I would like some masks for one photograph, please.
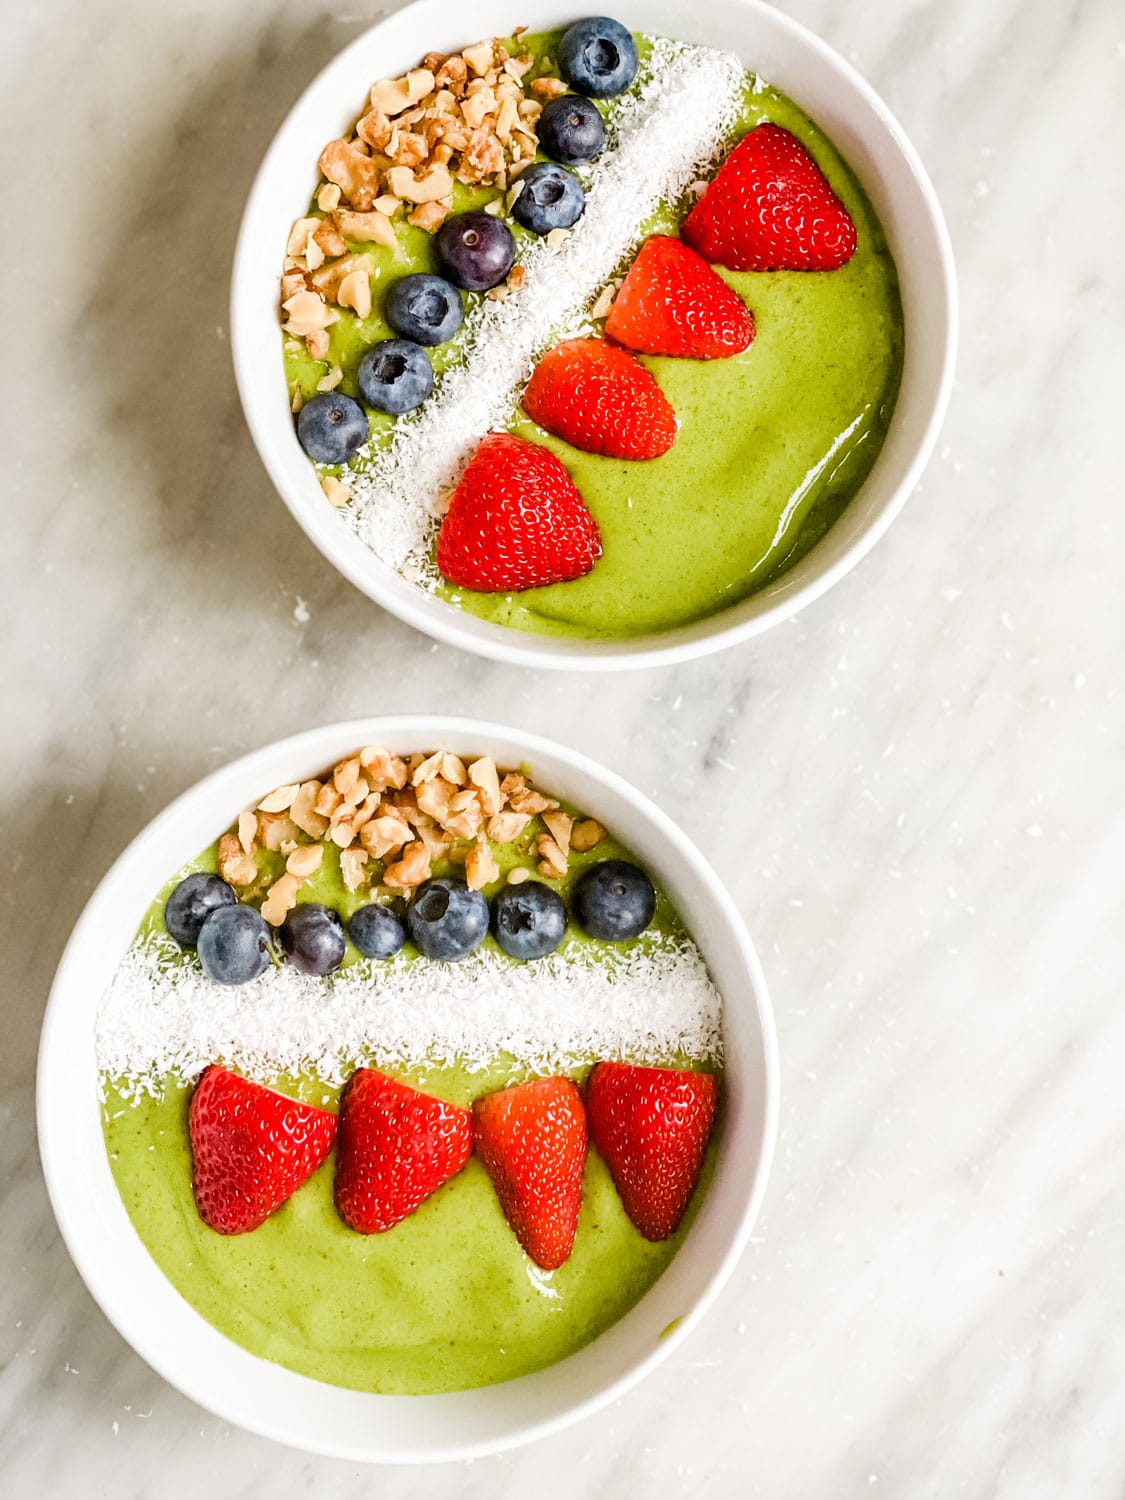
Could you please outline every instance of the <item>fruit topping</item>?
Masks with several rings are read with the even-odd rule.
[[[460,293],[450,282],[438,276],[419,273],[402,277],[392,286],[387,298],[385,310],[386,321],[396,334],[419,345],[436,346],[448,341],[462,324],[463,311]]]
[[[498,218],[483,212],[474,211],[453,216],[442,227],[434,240],[438,259],[446,275],[456,286],[469,291],[485,291],[504,281],[515,262],[516,246],[510,229]]]
[[[603,118],[596,106],[580,94],[565,94],[550,101],[543,109],[539,122],[540,145],[545,155],[567,166],[584,163],[596,157],[604,148],[605,132]]]
[[[701,256],[677,239],[654,235],[641,248],[612,305],[605,326],[606,335],[629,349],[648,354],[701,359],[725,358],[740,353],[751,345],[755,330],[752,315],[735,292],[716,274]]]
[[[592,1070],[586,1091],[591,1139],[611,1172],[627,1216],[647,1241],[666,1240],[678,1226],[699,1178],[714,1116],[718,1089],[717,1080],[712,1074],[602,1062]]]
[[[197,949],[201,965],[206,975],[217,983],[228,985],[241,985],[259,977],[270,964],[271,936],[269,927],[259,912],[251,906],[237,904],[217,907],[205,918],[199,931]]]
[[[437,565],[443,576],[455,585],[484,592],[519,590],[579,578],[590,571],[603,550],[597,525],[560,461],[545,448],[506,433],[491,433],[482,440],[461,478],[442,523],[437,545]]]
[[[405,943],[406,933],[403,923],[395,911],[386,906],[373,903],[358,909],[348,920],[347,927],[349,937],[361,954],[372,959],[389,959],[399,952]]]
[[[446,878],[433,878],[424,882],[413,895],[407,909],[407,924],[411,938],[424,957],[445,962],[459,962],[478,948],[487,934],[489,923],[488,904],[484,897],[461,880]]]
[[[286,915],[278,931],[280,945],[285,955],[298,969],[309,975],[324,976],[339,968],[345,954],[345,942],[343,924],[338,914],[327,906],[310,902],[294,906]]]
[[[540,361],[525,391],[522,404],[528,415],[541,427],[586,452],[624,459],[648,460],[667,452],[675,442],[677,430],[675,412],[649,371],[627,351],[597,339],[573,339],[559,344]]]
[[[194,1167],[193,1186],[199,1216],[212,1229],[223,1234],[240,1234],[257,1228],[305,1182],[329,1154],[336,1136],[336,1115],[299,1102],[214,1065],[204,1070],[189,1105],[188,1127]]]
[[[558,51],[559,68],[565,79],[578,92],[594,98],[605,98],[620,94],[632,83],[638,69],[638,55],[632,35],[620,22],[607,17],[589,17],[572,24],[562,38]]]
[[[520,960],[532,960],[548,955],[557,949],[566,931],[567,921],[565,906],[560,896],[548,886],[529,879],[521,884],[504,886],[492,902],[492,930],[497,943],[506,954]]]
[[[568,1078],[556,1077],[531,1081],[478,1099],[473,1106],[473,1131],[477,1153],[489,1175],[509,1224],[529,1257],[544,1270],[557,1270],[571,1255],[581,1204],[581,1188],[587,1140],[585,1109],[578,1088]]]
[[[756,127],[738,143],[682,226],[683,238],[707,259],[737,271],[831,271],[848,262],[856,249],[855,223],[800,140],[779,126],[767,123]]]
[[[237,897],[231,885],[217,874],[198,872],[188,876],[177,885],[167,900],[164,911],[164,921],[167,930],[176,942],[185,947],[194,947],[198,941],[200,930],[206,917],[217,908],[236,905]]]
[[[433,371],[428,357],[420,345],[407,339],[389,339],[377,343],[368,349],[361,359],[357,371],[357,381],[364,400],[375,409],[394,415],[401,415],[419,406],[430,393],[433,385]]]
[[[369,431],[367,417],[359,403],[341,391],[316,394],[303,404],[297,417],[297,436],[304,450],[314,462],[328,464],[345,464],[351,460],[367,440]]]
[[[580,876],[573,889],[572,908],[576,920],[591,937],[614,942],[635,938],[649,926],[655,913],[655,892],[652,882],[643,870],[628,861],[610,859],[593,865]]]
[[[531,165],[520,178],[511,211],[517,222],[538,235],[547,235],[553,230],[570,228],[581,216],[585,207],[585,194],[576,177],[553,162],[537,163]]]
[[[355,1072],[341,1097],[335,1199],[339,1215],[352,1229],[365,1234],[384,1232],[410,1215],[427,1198],[463,1168],[473,1149],[470,1111],[409,1087],[369,1068]]]

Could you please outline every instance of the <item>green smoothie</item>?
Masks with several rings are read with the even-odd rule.
[[[658,1278],[684,1238],[693,1210],[672,1239],[659,1245],[646,1242],[627,1220],[605,1165],[592,1149],[587,1156],[580,1220],[573,1255],[557,1272],[543,1272],[525,1255],[504,1216],[487,1174],[477,1159],[388,1233],[362,1236],[342,1223],[333,1204],[334,1154],[277,1213],[252,1232],[228,1237],[210,1230],[195,1212],[187,1118],[191,1089],[172,1079],[156,1094],[137,1094],[124,1079],[103,1079],[105,1144],[119,1193],[141,1240],[176,1290],[211,1324],[250,1352],[316,1379],[371,1392],[416,1394],[473,1388],[533,1372],[579,1349],[623,1316]],[[410,1085],[465,1106],[484,1093],[533,1075],[499,1054],[491,1067],[471,1071],[456,1066],[383,1069]],[[322,866],[301,890],[298,900],[324,902],[346,916],[372,897],[344,888],[337,850],[327,844]],[[309,1075],[258,1079],[318,1106],[337,1110],[340,1090]],[[147,913],[139,937],[163,932],[164,899],[188,872],[216,869],[217,843],[170,879]],[[609,835],[589,854],[573,854],[566,878],[551,883],[564,895],[591,860],[629,856]],[[492,849],[503,871],[529,860],[540,823],[535,818],[520,841]],[[661,891],[650,933],[683,936],[683,928],[666,896]],[[598,944],[571,928],[559,952],[596,963]],[[281,855],[258,852],[263,887],[281,871]],[[581,1082],[597,1056],[574,1056],[568,1072]],[[654,1063],[710,1066],[704,1060],[669,1054],[648,1059]],[[692,1208],[700,1201],[712,1164],[710,1157]],[[529,986],[534,984],[534,965],[523,965]],[[349,943],[346,965],[361,962]],[[454,866],[442,861],[434,873],[452,873]],[[506,960],[490,936],[485,942],[501,959]]]
[[[510,430],[552,449],[561,459],[600,527],[604,551],[591,573],[575,581],[508,595],[478,594],[441,584],[440,594],[474,615],[522,630],[554,635],[619,638],[668,629],[703,618],[743,599],[795,564],[833,524],[868,475],[885,438],[898,390],[902,363],[903,323],[897,276],[880,223],[860,184],[831,142],[792,101],[748,76],[741,115],[729,144],[767,119],[786,128],[806,145],[856,223],[858,247],[849,264],[834,272],[732,273],[715,268],[752,309],[757,337],[745,354],[714,362],[642,357],[677,412],[680,428],[674,448],[655,461],[629,462],[586,454],[545,433],[518,411]],[[361,325],[349,313],[333,328],[331,361],[344,369],[343,389],[356,395],[353,372],[365,347],[391,333],[380,317],[380,282],[414,270],[435,270],[431,239],[419,230],[406,229],[396,251],[369,246],[377,267],[373,316]],[[310,396],[324,369],[290,340],[285,365],[291,386]],[[676,234],[686,205],[668,205],[644,227],[648,233]],[[559,32],[524,40],[536,56],[555,55]],[[475,206],[493,194],[458,190],[454,210]],[[437,371],[456,354],[456,340],[433,353]],[[393,418],[372,416],[373,432],[389,431]]]

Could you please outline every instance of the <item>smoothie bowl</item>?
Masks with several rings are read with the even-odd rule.
[[[752,635],[820,593],[872,544],[905,500],[932,446],[950,384],[956,308],[947,234],[927,178],[897,126],[862,80],[817,40],[777,12],[744,0],[723,0],[695,16],[660,2],[621,6],[611,18],[486,3],[470,12],[431,0],[394,15],[352,44],[310,87],[271,146],[248,204],[236,256],[231,329],[239,388],[255,441],[280,492],[315,543],[368,595],[435,636],[511,661],[613,667],[682,658]]]
[[[374,1461],[423,1461],[488,1452],[546,1433],[618,1395],[687,1335],[741,1253],[765,1185],[776,1121],[776,1049],[763,979],[744,929],[716,878],[677,828],[621,779],[551,742],[474,722],[411,717],[334,725],[263,750],[214,775],[176,802],[135,841],[96,891],[63,956],[43,1031],[38,1116],[47,1183],[67,1243],[92,1292],[125,1337],[167,1379],[232,1422],[311,1450]]]

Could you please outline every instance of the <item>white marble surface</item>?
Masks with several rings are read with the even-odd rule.
[[[3,1108],[0,1234],[0,1487],[6,1496],[317,1496],[616,1497],[1120,1497],[1125,1491],[1125,1261],[1122,959],[1125,496],[1120,478],[1125,15],[1109,1],[786,0],[856,63],[897,112],[929,164],[951,220],[963,290],[964,332],[957,393],[937,460],[894,530],[859,571],[795,623],[719,659],[624,680],[532,675],[468,660],[396,625],[330,572],[272,496],[237,408],[225,341],[226,276],[240,205],[259,156],[288,102],[329,56],[378,13],[367,0],[92,6],[50,0],[4,14],[6,280],[3,798]],[[610,1411],[545,1444],[455,1470],[371,1472],[296,1454],[228,1428],[165,1386],[119,1339],[87,1295],[56,1235],[35,1156],[31,1090],[37,1029],[51,974],[68,927],[113,855],[173,794],[242,749],[332,716],[440,705],[553,732],[628,773],[687,825],[733,888],[770,971],[783,1059],[783,1134],[754,1245],[702,1330],[650,1381]]]

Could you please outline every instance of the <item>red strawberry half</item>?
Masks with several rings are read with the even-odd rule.
[[[836,270],[850,259],[857,245],[853,220],[800,140],[778,125],[760,124],[738,143],[682,226],[682,237],[707,259],[737,271],[801,270],[822,271]]]
[[[610,1170],[628,1218],[647,1240],[666,1240],[678,1226],[698,1180],[716,1107],[718,1082],[712,1074],[602,1062],[595,1067],[588,1082],[587,1099],[591,1138]]]
[[[575,579],[589,572],[602,552],[598,527],[560,461],[546,448],[506,433],[491,433],[480,442],[457,487],[439,533],[436,562],[442,575],[454,585],[483,592],[506,592]]]
[[[571,1255],[579,1214],[587,1138],[585,1109],[577,1085],[562,1076],[528,1082],[478,1099],[473,1107],[473,1127],[477,1153],[488,1172],[509,1223],[527,1254],[544,1270],[558,1269]]]
[[[354,1075],[342,1095],[335,1190],[338,1213],[351,1228],[365,1234],[386,1231],[414,1212],[418,1205],[463,1168],[472,1151],[472,1136],[469,1111],[411,1088],[371,1069],[361,1069]]]
[[[583,451],[621,459],[648,460],[667,452],[676,441],[676,414],[652,375],[629,352],[597,339],[573,339],[561,343],[542,358],[525,391],[522,404],[528,415],[541,427]]]
[[[625,347],[642,353],[700,359],[724,358],[740,353],[751,345],[755,331],[753,316],[742,301],[695,251],[677,239],[654,235],[641,247],[612,305],[605,325],[606,335]]]
[[[194,1167],[193,1187],[199,1215],[207,1225],[221,1234],[240,1234],[257,1228],[310,1177],[330,1152],[336,1135],[336,1115],[294,1100],[214,1065],[204,1071],[191,1099],[188,1124]]]

